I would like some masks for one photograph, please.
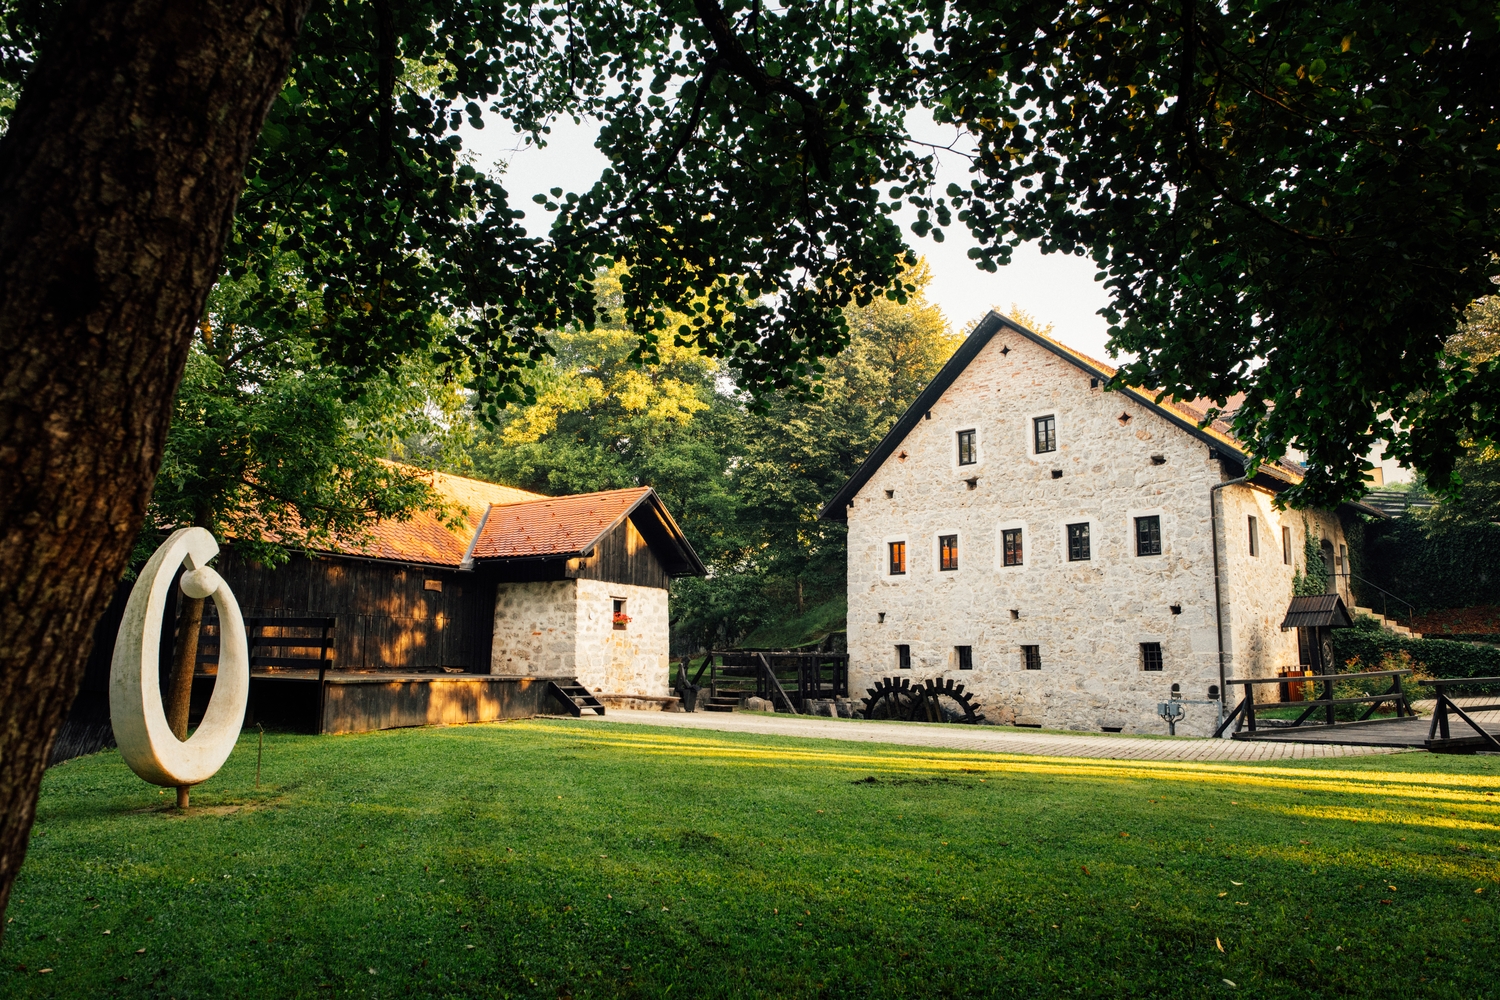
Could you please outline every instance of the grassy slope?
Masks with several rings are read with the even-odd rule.
[[[756,649],[789,649],[816,644],[832,632],[841,632],[846,629],[847,609],[847,595],[840,594],[826,602],[813,606],[800,616],[761,625],[744,638],[739,644],[741,648]]]
[[[0,956],[0,995],[7,997],[643,996],[734,996],[1465,997],[1497,995],[1500,759],[1408,755],[1274,766],[1161,764],[1014,757],[567,722],[534,722],[335,737],[268,736],[263,789],[253,789],[255,742],[246,738],[222,773],[194,794],[195,814],[179,818],[110,751],[50,770]]]

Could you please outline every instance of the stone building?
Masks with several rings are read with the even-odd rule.
[[[1164,732],[1155,707],[1178,685],[1183,699],[1207,699],[1223,691],[1225,677],[1267,676],[1300,663],[1297,633],[1279,630],[1310,534],[1347,603],[1348,555],[1341,517],[1355,511],[1277,511],[1272,499],[1300,476],[1291,464],[1266,465],[1245,479],[1246,451],[1222,421],[1203,426],[1202,410],[1136,390],[1103,391],[1113,369],[990,312],[821,515],[848,523],[848,634],[851,692],[862,692],[883,677],[952,677],[977,694],[990,721],[1091,731]],[[1178,732],[1204,735],[1214,728],[1215,708],[1193,705]]]

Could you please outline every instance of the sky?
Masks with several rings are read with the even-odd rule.
[[[926,295],[941,307],[955,330],[960,330],[995,305],[1006,311],[1014,304],[1035,317],[1040,324],[1054,323],[1053,336],[1074,349],[1106,361],[1107,323],[1096,312],[1108,302],[1103,286],[1094,281],[1095,268],[1087,258],[1041,253],[1032,243],[1016,249],[1011,264],[990,275],[980,270],[965,256],[973,243],[962,224],[954,225],[942,244],[918,238],[907,230],[908,244],[928,261],[934,277]],[[555,186],[578,193],[590,188],[608,161],[593,145],[599,127],[587,119],[580,126],[565,118],[555,123],[546,149],[526,148],[507,123],[497,122],[480,131],[464,131],[464,145],[478,157],[477,167],[493,168],[498,161],[506,164],[502,180],[514,205],[528,212],[523,222],[533,236],[546,231],[552,216],[530,198]],[[967,160],[959,154],[940,153],[937,185],[940,190],[953,181],[966,185]],[[917,139],[945,145],[953,138],[918,112],[908,120],[908,127]]]

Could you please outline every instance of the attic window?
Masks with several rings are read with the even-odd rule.
[[[1098,387],[1099,381],[1097,377],[1090,377],[1090,388],[1094,389]]]
[[[977,464],[977,451],[976,430],[970,429],[957,432],[958,462],[960,466]]]
[[[1034,454],[1040,454],[1055,452],[1057,448],[1055,415],[1034,418]]]
[[[1131,416],[1128,413],[1122,412],[1118,418],[1119,423],[1123,426],[1127,424],[1131,420]]]

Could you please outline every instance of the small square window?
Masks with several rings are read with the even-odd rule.
[[[1136,550],[1138,556],[1153,556],[1162,554],[1160,518],[1159,514],[1135,518],[1136,534]]]
[[[1258,557],[1259,553],[1258,536],[1258,522],[1256,517],[1251,516],[1247,518],[1248,525],[1248,549],[1250,557]]]
[[[889,575],[904,575],[906,571],[906,545],[904,541],[889,543]]]
[[[940,571],[953,571],[958,569],[958,535],[945,535],[939,537],[940,561]]]
[[[1161,645],[1159,642],[1144,642],[1140,644],[1141,656],[1141,668],[1146,671],[1163,671],[1163,661]]]
[[[1023,547],[1022,528],[1004,529],[1002,533],[1003,565],[1008,567],[1023,565]]]
[[[1057,451],[1056,436],[1056,422],[1054,414],[1046,416],[1034,418],[1034,449],[1036,454],[1050,453]]]
[[[898,668],[904,670],[911,669],[911,661],[910,646],[907,644],[897,644],[895,647],[897,655],[898,664]]]
[[[1038,645],[1023,645],[1021,648],[1023,655],[1024,670],[1041,670],[1041,664],[1040,654]]]
[[[973,670],[972,646],[963,645],[955,647],[959,670]]]
[[[1091,559],[1090,533],[1090,526],[1087,522],[1067,525],[1068,561],[1087,561]]]
[[[616,598],[612,600],[613,611],[612,620],[614,630],[626,630],[631,619],[626,612],[626,600]]]
[[[1281,530],[1282,538],[1283,562],[1287,565],[1292,565],[1292,547],[1291,530],[1289,526],[1283,526]]]
[[[958,465],[964,465],[977,464],[977,453],[976,430],[960,430],[957,435],[958,445]]]

